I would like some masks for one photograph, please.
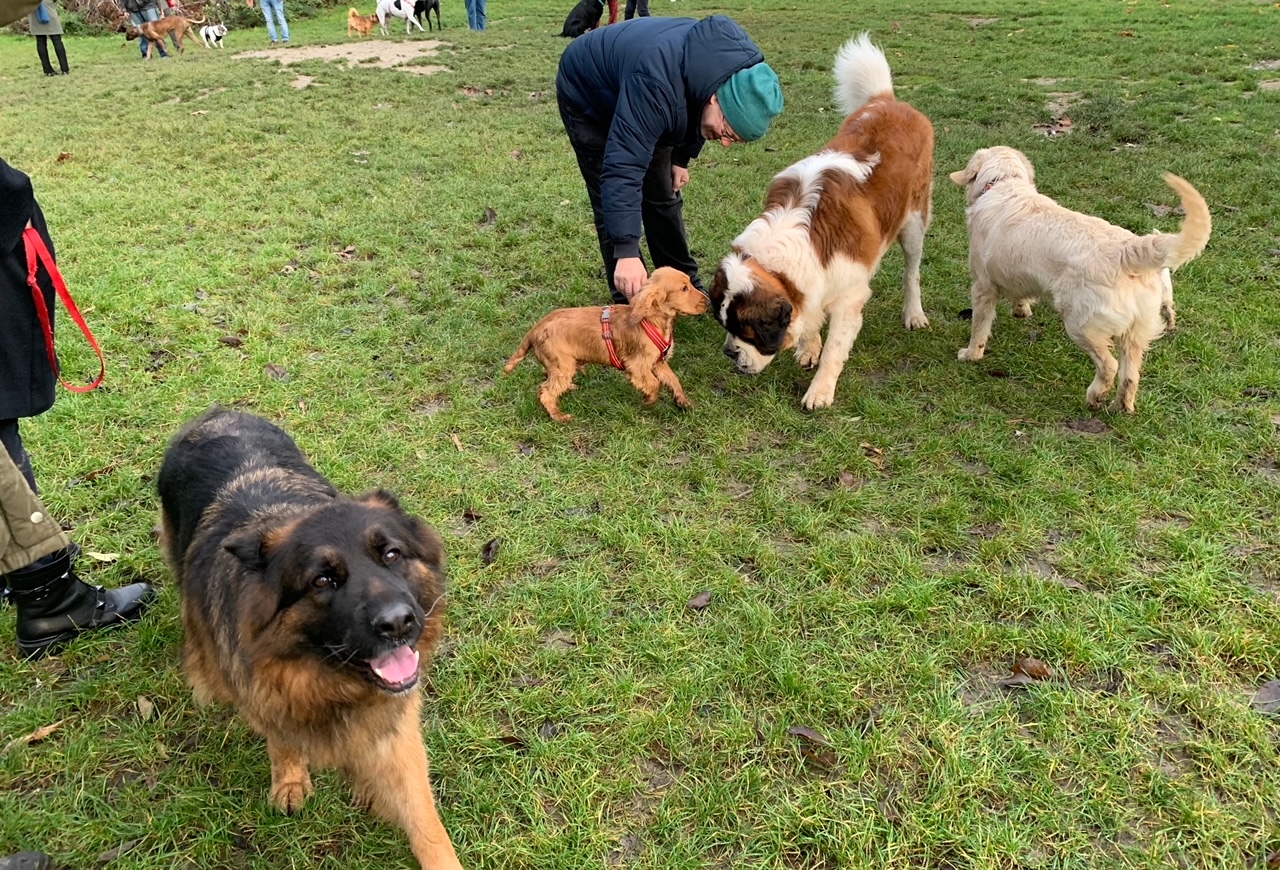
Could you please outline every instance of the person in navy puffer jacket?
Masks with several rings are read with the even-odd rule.
[[[714,15],[701,20],[681,18],[639,18],[591,31],[572,42],[562,56],[556,81],[559,111],[587,187],[613,302],[624,304],[640,289],[648,275],[639,247],[642,226],[655,267],[670,266],[689,274],[695,286],[702,289],[697,266],[690,253],[683,218],[681,189],[688,180],[688,165],[707,140],[719,140],[723,146],[760,139],[784,106],[778,77],[764,61],[763,54],[741,26],[726,16]]]

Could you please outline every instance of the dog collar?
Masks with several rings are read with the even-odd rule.
[[[975,201],[991,189],[996,184],[1008,178],[1008,176],[1001,176],[986,183],[979,193],[975,196]]]

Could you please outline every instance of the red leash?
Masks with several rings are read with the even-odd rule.
[[[103,353],[72,298],[47,246],[35,228],[29,227],[24,231],[23,238],[28,268],[28,284],[32,291],[37,315],[43,330],[48,358],[56,376],[65,388],[74,392],[83,393],[91,391],[101,384],[105,375],[105,362]],[[82,386],[69,383],[62,378],[56,352],[50,315],[37,280],[37,267],[42,264],[52,281],[57,294],[99,358],[101,372],[92,383]]]
[[[601,326],[602,336],[608,352],[611,364],[616,368],[623,371],[627,370],[625,364],[616,352],[611,327],[611,316],[612,306],[604,306],[601,312]],[[659,362],[665,361],[674,343],[674,336],[668,340],[655,326],[646,319],[641,319],[641,325],[651,341],[660,350]]]

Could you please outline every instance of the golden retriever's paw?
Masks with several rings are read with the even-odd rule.
[[[802,406],[804,410],[810,411],[831,406],[834,401],[834,385],[820,385],[816,380],[810,386],[802,400]]]
[[[573,420],[573,415],[565,413],[550,414],[553,421],[559,423],[566,423]]]
[[[273,784],[270,794],[271,803],[279,810],[287,815],[293,815],[299,811],[307,798],[313,791],[309,778],[303,781],[295,781],[278,784]]]
[[[1118,396],[1108,405],[1108,411],[1114,414],[1123,413],[1132,415],[1136,413],[1136,404],[1133,402],[1125,402],[1122,397]]]
[[[694,403],[686,397],[677,396],[675,399],[676,404],[681,408],[687,410],[694,408]]]
[[[966,347],[959,350],[956,357],[961,361],[979,361],[985,356],[985,348],[975,348]]]
[[[911,312],[904,315],[904,323],[907,329],[912,331],[929,327],[929,321],[926,315],[922,312]]]
[[[1032,301],[1025,299],[1015,301],[1012,307],[1012,315],[1014,318],[1025,319],[1033,317]]]

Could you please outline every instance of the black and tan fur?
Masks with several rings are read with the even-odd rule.
[[[421,732],[418,675],[441,635],[444,588],[442,541],[428,525],[404,512],[394,497],[380,489],[355,499],[341,494],[309,464],[290,436],[266,420],[240,412],[214,407],[183,427],[169,443],[159,475],[162,549],[181,590],[185,670],[197,702],[230,702],[266,741],[271,763],[271,802],[285,813],[296,812],[312,789],[308,768],[337,767],[349,777],[357,794],[381,817],[401,825],[422,868],[461,868],[436,811]]]

